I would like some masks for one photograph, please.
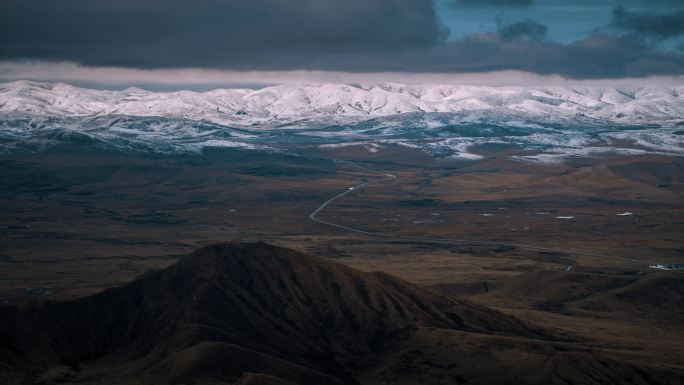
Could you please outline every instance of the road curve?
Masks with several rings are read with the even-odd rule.
[[[349,188],[325,201],[308,215],[312,221],[322,224],[340,229],[371,236],[396,239],[405,239],[419,241],[427,241],[449,243],[470,244],[484,246],[501,246],[512,247],[529,250],[560,253],[564,254],[590,257],[628,262],[648,265],[659,264],[659,262],[639,260],[635,259],[618,257],[588,252],[559,249],[534,245],[504,242],[488,241],[452,238],[412,236],[368,231],[327,221],[317,216],[328,206],[352,192],[373,184],[379,184],[390,180],[397,179],[396,175],[369,170],[353,162],[343,161],[367,172],[381,176],[379,179],[370,180]]]

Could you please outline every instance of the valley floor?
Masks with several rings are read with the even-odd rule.
[[[568,160],[565,164],[539,164],[511,160],[516,148],[475,148],[484,159],[477,162],[439,160],[409,149],[388,147],[376,154],[354,147],[301,149],[302,157],[231,150],[210,152],[201,157],[176,157],[95,152],[55,152],[0,157],[0,246],[0,303],[21,306],[47,301],[63,301],[82,297],[135,280],[150,269],[165,268],[198,247],[222,241],[264,241],[333,260],[363,271],[383,271],[438,292],[484,304],[560,334],[580,339],[582,349],[607,357],[656,367],[664,365],[684,370],[684,301],[684,271],[650,270],[650,263],[684,263],[684,162],[681,158],[652,155]],[[310,221],[308,215],[326,199],[379,175],[369,171],[391,173],[398,178],[352,191],[320,212],[320,219],[368,231],[408,236],[507,242],[571,251],[567,253],[458,242],[384,238],[350,232]],[[378,368],[409,361],[416,365],[438,364],[444,357],[421,358],[414,347],[387,358]],[[369,366],[363,372],[396,384],[396,377]],[[440,339],[426,334],[417,336],[426,345],[436,344]],[[627,260],[590,257],[572,251],[619,257]]]

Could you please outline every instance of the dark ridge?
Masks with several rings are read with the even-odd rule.
[[[78,300],[19,309],[11,307],[0,308],[0,379],[7,384],[51,384],[58,383],[103,384],[297,384],[302,385],[357,384],[358,369],[378,357],[402,349],[426,331],[441,330],[455,338],[466,334],[480,338],[488,345],[500,340],[506,346],[520,344],[551,344],[556,347],[567,343],[544,330],[525,324],[513,317],[485,307],[439,294],[383,273],[363,273],[345,266],[290,250],[261,243],[226,243],[204,247],[166,269],[150,272],[132,283]],[[453,360],[467,362],[469,355],[455,351]],[[587,363],[570,361],[579,370],[595,361]],[[547,362],[558,366],[558,358]],[[506,365],[492,361],[492,366]]]
[[[369,274],[290,250],[259,243],[251,244],[227,243],[204,247],[166,269],[150,272],[132,283],[78,300],[24,309],[2,308],[2,327],[3,355],[11,356],[10,365],[23,370],[59,364],[75,367],[102,361],[118,371],[123,378],[142,376],[148,379],[147,383],[166,383],[195,376],[200,367],[203,374],[237,380],[245,371],[264,372],[303,383],[344,382],[348,377],[338,361],[360,354],[380,350],[410,334],[422,324],[481,333],[507,334],[534,338],[546,336],[542,331],[528,327],[512,317],[465,302],[441,296],[382,273]],[[218,358],[250,358],[241,365],[206,368]],[[256,362],[270,362],[266,367],[250,365]]]

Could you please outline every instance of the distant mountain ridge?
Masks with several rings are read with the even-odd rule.
[[[516,159],[539,162],[562,162],[569,157],[652,154],[684,156],[684,86],[599,88],[457,86],[447,85],[355,85],[333,84],[284,85],[258,89],[221,89],[205,92],[184,91],[154,92],[131,88],[121,91],[92,90],[68,85],[17,81],[0,85],[0,153],[39,152],[61,145],[106,148],[127,152],[180,153],[201,153],[206,148],[233,148],[262,151],[289,151],[293,143],[304,146],[343,146],[373,141],[379,147],[393,143],[419,149],[433,156],[469,160],[482,158],[469,149],[486,144],[508,145],[528,151]]]
[[[110,115],[144,117],[162,117],[206,122],[237,127],[257,126],[267,128],[296,123],[301,120],[316,121],[356,122],[377,118],[412,113],[442,113],[516,116],[535,121],[583,121],[599,123],[636,124],[652,123],[675,125],[684,119],[684,86],[622,87],[503,87],[481,86],[382,84],[372,85],[328,84],[282,85],[255,90],[249,89],[218,89],[206,92],[183,91],[171,92],[153,92],[135,88],[118,91],[109,91],[81,88],[61,83],[43,83],[22,81],[0,84],[0,114],[51,117],[97,117]]]

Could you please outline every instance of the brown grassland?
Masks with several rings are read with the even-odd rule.
[[[88,151],[0,156],[0,302],[5,306],[28,307],[77,299],[130,283],[150,270],[164,269],[199,247],[227,241],[264,242],[320,257],[366,272],[382,271],[438,294],[484,306],[573,341],[573,349],[600,357],[617,372],[631,373],[626,363],[671,371],[662,378],[675,384],[684,371],[684,271],[650,270],[649,263],[684,263],[684,159],[653,155],[567,159],[565,163],[541,164],[510,159],[527,153],[514,147],[482,147],[474,150],[484,158],[478,161],[440,160],[410,148],[388,145],[375,154],[361,147],[293,149],[306,156],[219,150],[199,156],[157,156]],[[472,381],[485,383],[486,362],[492,358],[519,365],[521,370],[538,371],[543,360],[546,370],[592,372],[593,368],[565,364],[573,355],[546,362],[548,344],[524,345],[519,339],[424,328],[391,351],[370,357],[351,372],[360,383],[456,383]],[[403,237],[379,237],[346,231],[311,221],[308,214],[333,195],[378,176],[368,170],[394,174],[398,178],[355,190],[326,208],[319,218],[349,227]],[[542,251],[502,245],[482,245],[461,240],[513,243],[567,251]],[[523,382],[535,383],[547,377],[539,376],[518,377]],[[466,357],[448,369],[452,357]],[[566,373],[568,378],[585,382],[579,375]],[[243,383],[272,383],[262,378]],[[588,380],[601,383],[601,376]]]

